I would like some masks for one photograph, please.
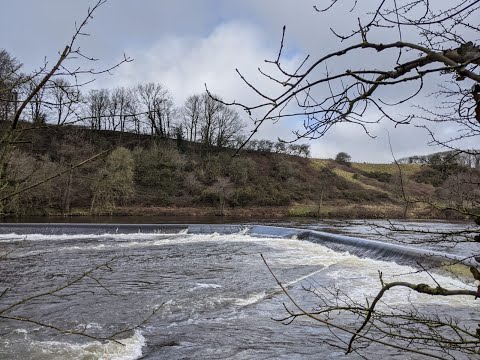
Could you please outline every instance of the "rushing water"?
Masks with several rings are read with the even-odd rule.
[[[0,227],[0,293],[10,288],[0,299],[0,311],[9,305],[34,294],[44,293],[77,278],[90,269],[109,263],[60,292],[32,299],[7,312],[8,316],[25,318],[98,337],[107,337],[117,332],[133,328],[158,309],[146,323],[119,336],[120,342],[102,342],[76,335],[64,335],[34,323],[0,319],[0,359],[205,359],[278,359],[330,359],[357,358],[325,344],[339,340],[322,325],[301,318],[287,327],[271,318],[283,318],[286,314],[283,304],[289,302],[276,284],[260,256],[264,256],[274,272],[289,289],[292,295],[308,308],[313,308],[316,299],[302,288],[311,285],[342,288],[351,299],[360,301],[376,295],[379,289],[378,270],[382,270],[386,281],[403,274],[402,280],[431,283],[428,274],[418,274],[412,266],[382,259],[362,258],[338,248],[333,250],[322,243],[302,240],[286,232],[277,237],[268,232],[253,234],[239,227],[222,234],[209,227],[194,233],[181,227],[170,226],[157,231],[154,227],[143,227],[141,233],[133,227],[46,226],[33,228],[20,225],[16,227]],[[412,293],[409,298],[420,307],[434,306],[440,314],[453,314],[479,321],[473,301],[467,297],[441,298]],[[366,354],[369,359],[414,358],[374,345]],[[438,274],[437,279],[444,287],[472,289],[458,279]],[[384,299],[393,307],[405,304],[405,291],[392,290]]]

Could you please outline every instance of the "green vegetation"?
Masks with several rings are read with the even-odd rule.
[[[104,163],[104,167],[99,170],[96,174],[96,178],[92,183],[92,194],[91,213],[95,213],[105,211],[113,211],[118,201],[125,201],[132,197],[135,191],[134,174],[134,159],[132,153],[127,149],[119,146],[108,155]]]
[[[338,164],[349,166],[351,165],[351,156],[348,154],[344,152],[341,152],[337,154],[335,160]]]

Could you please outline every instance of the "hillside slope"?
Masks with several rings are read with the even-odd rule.
[[[206,148],[200,144],[130,134],[90,130],[72,127],[47,128],[29,135],[29,143],[17,148],[12,155],[8,173],[10,187],[2,191],[6,193],[32,185],[53,174],[63,171],[63,175],[8,200],[1,209],[4,216],[41,215],[117,214],[126,215],[226,215],[271,217],[286,216],[304,216],[361,218],[384,217],[397,218],[407,216],[416,218],[441,217],[448,215],[430,207],[420,206],[405,207],[403,197],[421,199],[432,198],[441,193],[444,199],[449,190],[449,179],[460,169],[434,169],[427,165],[411,164],[339,164],[332,160],[311,159],[281,154],[245,151],[233,158],[231,149]],[[105,154],[75,169],[75,165],[105,150]]]

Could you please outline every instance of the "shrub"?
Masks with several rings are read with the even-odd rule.
[[[120,147],[111,152],[108,156],[105,161],[104,167],[98,172],[96,181],[93,184],[93,196],[91,206],[91,210],[97,209],[102,210],[113,210],[117,202],[128,199],[134,195],[134,159],[130,151],[126,148]]]
[[[162,146],[155,144],[151,148],[143,150],[141,149],[136,149],[134,155],[136,167],[135,178],[136,183],[142,186],[149,187],[159,187],[170,193],[177,185],[180,177],[181,171],[185,163],[184,157],[177,149],[167,145]]]
[[[60,209],[63,197],[64,183],[64,178],[59,177],[51,181],[45,182],[27,191],[25,191],[5,201],[0,204],[0,214],[6,214],[25,215],[34,213],[44,215],[52,208]],[[7,177],[2,189],[2,194],[12,193],[25,188],[42,180],[55,173],[66,169],[62,165],[51,161],[46,157],[36,157],[18,150],[15,150],[12,154],[9,164]]]
[[[340,164],[348,166],[352,165],[351,164],[351,156],[348,154],[344,152],[339,152],[336,156],[335,161]]]
[[[445,180],[445,175],[440,171],[430,167],[425,167],[412,176],[413,180],[419,183],[431,184],[432,185],[436,187],[442,185]]]
[[[248,158],[242,157],[236,157],[232,159],[232,160],[228,168],[228,174],[230,178],[235,184],[239,184],[243,185],[253,176],[256,171],[256,165],[254,161]]]
[[[230,201],[233,206],[245,206],[256,202],[257,197],[258,199],[258,195],[255,190],[255,189],[250,186],[246,186],[244,187],[238,188],[234,190],[232,195]]]
[[[287,160],[281,159],[275,163],[273,168],[272,171],[272,176],[278,178],[279,178],[284,181],[288,180],[289,178],[294,176],[296,173],[296,171],[294,166],[291,162]]]
[[[385,183],[389,183],[392,178],[392,174],[385,172],[377,171],[373,171],[375,172],[365,172],[364,175],[370,178],[372,178]]]
[[[202,170],[199,174],[201,178],[205,184],[209,185],[213,184],[216,180],[222,176],[223,172],[224,165],[218,155],[207,155],[203,160],[201,170]]]
[[[199,196],[196,196],[194,200],[197,203],[204,205],[214,206],[218,205],[219,201],[220,201],[220,197],[218,192],[213,190],[214,189],[204,189]]]
[[[203,187],[196,177],[194,173],[187,173],[183,180],[183,185],[190,195],[199,195],[201,192]]]

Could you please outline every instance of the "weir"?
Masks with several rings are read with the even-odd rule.
[[[430,250],[366,239],[312,230],[308,230],[267,226],[254,226],[248,233],[255,236],[267,236],[290,237],[294,236],[300,240],[305,240],[326,246],[336,251],[347,251],[357,256],[411,264],[412,260],[431,265],[450,265],[455,264],[473,266],[475,261],[458,256]]]
[[[146,233],[173,234],[183,232],[191,234],[209,234],[213,233],[228,234],[242,233],[256,237],[294,238],[319,244],[337,251],[347,251],[357,256],[409,264],[414,266],[417,262],[430,265],[453,265],[466,266],[475,265],[474,260],[431,250],[348,236],[306,229],[286,227],[262,225],[214,224],[119,224],[35,223],[5,223],[0,225],[0,234],[14,233],[20,235],[36,234],[47,235],[64,235],[83,234],[90,235]]]

